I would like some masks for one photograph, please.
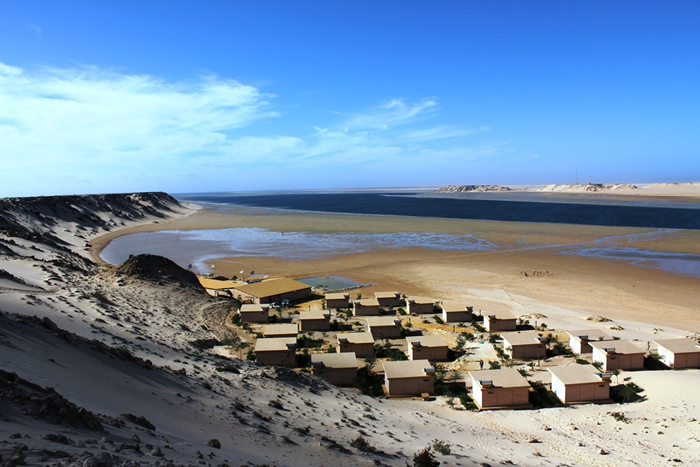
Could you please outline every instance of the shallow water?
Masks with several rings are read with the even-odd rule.
[[[313,260],[354,253],[363,253],[383,249],[400,249],[418,247],[441,250],[468,251],[496,251],[506,247],[488,241],[474,234],[453,234],[433,232],[364,233],[360,232],[312,232],[308,231],[282,232],[257,227],[183,231],[161,231],[130,234],[115,238],[101,253],[102,259],[111,264],[120,264],[132,254],[150,253],[167,257],[183,267],[190,265],[196,273],[204,274],[212,272],[205,262],[217,258],[250,256],[271,257],[292,261]],[[551,248],[559,250],[561,254],[612,259],[635,265],[666,271],[678,275],[700,278],[700,255],[663,252],[631,247],[620,246],[620,242],[652,241],[674,231],[666,229],[656,231],[620,236],[605,237],[592,242],[570,245],[552,245]]]
[[[309,277],[295,280],[314,287],[322,287],[329,290],[339,290],[358,286],[362,284],[345,277],[339,276],[330,276],[326,277]]]
[[[476,251],[497,250],[498,246],[474,235],[458,235],[436,232],[411,233],[407,232],[377,234],[354,232],[343,232],[339,233],[298,231],[294,232],[281,232],[258,228],[231,228],[225,229],[182,231],[162,231],[137,233],[116,237],[101,253],[102,259],[111,264],[120,264],[132,254],[150,253],[167,257],[184,267],[191,264],[194,271],[201,274],[210,272],[204,261],[222,257],[261,256],[296,261],[325,258],[344,254],[361,253],[382,249],[400,249],[412,247],[420,247],[444,250],[472,250]]]

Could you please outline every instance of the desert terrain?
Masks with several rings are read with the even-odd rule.
[[[114,237],[139,231],[256,227],[280,231],[359,232],[471,232],[502,247],[495,251],[459,252],[416,248],[336,255],[322,259],[299,261],[251,256],[221,257],[210,261],[219,275],[231,276],[243,269],[290,277],[338,275],[378,285],[360,291],[393,290],[445,300],[467,301],[482,312],[506,310],[518,316],[533,316],[553,330],[597,328],[623,338],[645,342],[661,338],[697,336],[700,331],[700,279],[607,259],[558,254],[563,246],[600,242],[629,245],[656,251],[700,254],[700,232],[672,231],[649,235],[654,229],[643,229],[299,213],[223,212],[180,203],[164,194],[1,199],[0,271],[1,351],[0,450],[3,462],[31,465],[127,465],[131,462],[158,465],[404,465],[436,439],[451,443],[451,454],[435,456],[446,465],[660,465],[700,463],[700,397],[695,390],[700,380],[699,370],[622,372],[618,381],[633,381],[644,389],[641,398],[629,404],[573,406],[522,411],[470,412],[439,397],[433,401],[377,399],[332,386],[315,377],[288,369],[268,368],[220,353],[232,332],[224,323],[231,305],[208,296],[180,267],[161,259],[137,257],[117,267],[101,263],[98,252]],[[376,451],[366,452],[350,444],[361,435]],[[535,368],[530,378],[547,379],[545,368]],[[534,269],[546,272],[537,276],[523,274]],[[590,316],[601,316],[610,321],[588,321]]]

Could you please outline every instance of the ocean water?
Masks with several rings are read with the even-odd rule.
[[[551,196],[529,193],[496,194],[482,193],[458,196],[439,196],[431,193],[359,192],[328,193],[233,194],[200,194],[175,196],[180,200],[314,212],[447,218],[502,221],[574,224],[608,226],[683,229],[700,230],[700,203],[667,203],[663,205],[652,203],[647,200]]]

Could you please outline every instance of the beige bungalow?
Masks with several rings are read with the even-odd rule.
[[[401,294],[398,292],[375,292],[375,297],[379,303],[380,307],[387,308],[396,308],[401,306]]]
[[[330,313],[319,310],[314,310],[312,311],[301,312],[299,318],[301,331],[330,331]]]
[[[374,339],[397,339],[401,337],[401,320],[392,316],[370,316],[365,318],[367,325],[367,329],[372,335]]]
[[[552,376],[551,383],[551,389],[564,404],[602,402],[610,402],[610,382],[611,374],[601,372],[591,365],[570,365],[568,366],[557,366],[548,368]]]
[[[298,334],[298,325],[295,323],[286,323],[284,324],[272,324],[268,325],[263,328],[263,337],[268,338],[293,337],[296,338]]]
[[[424,336],[412,336],[406,338],[407,343],[409,360],[413,360],[426,359],[432,361],[446,361],[448,347],[446,342],[442,337],[435,335],[426,335]]]
[[[338,333],[337,338],[338,342],[337,347],[337,351],[340,353],[354,352],[360,359],[374,355],[374,344],[375,340],[370,332],[349,332],[347,333]]]
[[[357,359],[354,352],[348,353],[337,353],[311,354],[312,374],[320,377],[328,382],[337,386],[352,386],[357,375]]]
[[[234,297],[242,300],[260,304],[269,303],[279,303],[283,300],[297,301],[309,298],[312,296],[311,286],[288,278],[275,278],[254,283],[242,285],[238,285],[231,289],[231,292]]]
[[[375,299],[362,299],[358,300],[353,300],[353,316],[378,316],[380,307],[379,302]]]
[[[530,385],[526,379],[514,368],[501,368],[503,369],[473,371],[469,372],[472,379],[472,398],[479,408],[483,410],[488,409],[500,409],[531,408],[532,406],[529,402]]]
[[[674,369],[691,368],[700,368],[700,344],[691,339],[683,338],[678,339],[670,339],[654,341],[658,347],[658,353],[663,363],[669,367]]]
[[[297,342],[295,338],[284,337],[286,338],[261,338],[257,340],[255,347],[256,361],[264,365],[273,366],[294,366],[296,362],[296,358],[295,351]]]
[[[624,370],[635,370],[644,368],[644,357],[646,350],[639,347],[631,341],[624,341],[620,340],[614,341],[589,342],[593,349],[592,354],[592,358],[593,362],[602,362],[604,371],[609,371],[617,369]]]
[[[473,307],[464,305],[463,303],[453,302],[449,302],[441,304],[443,321],[447,323],[453,323],[468,322],[472,320],[473,316]]]
[[[350,303],[349,294],[345,293],[325,293],[326,309],[344,309],[350,307]]]
[[[540,336],[535,332],[517,332],[513,333],[506,333],[500,334],[504,341],[503,344],[504,352],[513,359],[533,359],[546,357],[546,338]]]
[[[517,318],[511,314],[506,312],[496,312],[484,316],[484,328],[489,332],[513,331],[517,330]]]
[[[412,314],[427,314],[434,313],[434,306],[436,302],[434,299],[423,297],[411,297],[406,299],[406,309],[407,313]]]
[[[610,341],[613,339],[608,335],[601,331],[593,329],[588,330],[574,331],[568,331],[569,337],[569,345],[573,353],[578,355],[583,354],[592,353],[592,348],[589,342],[592,341]]]
[[[238,313],[242,322],[253,323],[264,323],[268,321],[269,313],[269,307],[265,305],[255,304],[243,304],[238,311]]]
[[[434,393],[435,370],[431,365],[428,360],[403,361],[391,361],[383,362],[383,366],[385,375],[385,385],[387,396],[391,397],[398,396],[410,396]]]

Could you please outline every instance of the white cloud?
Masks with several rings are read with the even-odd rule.
[[[426,99],[416,104],[411,105],[407,105],[403,99],[393,99],[382,105],[362,114],[352,116],[346,124],[348,128],[358,128],[386,130],[398,126],[413,123],[417,120],[429,117],[434,112],[437,102],[432,99]]]
[[[329,171],[396,166],[399,171],[421,170],[426,160],[460,163],[480,157],[489,158],[500,150],[497,144],[486,145],[468,144],[468,136],[487,130],[440,124],[425,125],[437,116],[438,102],[432,98],[410,103],[403,99],[393,99],[363,112],[341,114],[341,121],[334,125],[312,127],[309,135],[284,135],[268,124],[266,135],[248,128],[259,120],[278,121],[280,116],[270,103],[274,97],[252,86],[214,76],[198,76],[190,81],[170,82],[152,76],[131,74],[89,66],[65,69],[53,68],[30,71],[0,63],[0,156],[3,166],[0,176],[0,195],[66,193],[74,190],[115,191],[162,189],[179,191],[205,189],[194,185],[208,179],[222,181],[215,189],[255,188],[225,183],[229,178],[244,179],[246,174],[281,173],[288,177],[296,171]],[[184,180],[192,180],[193,186],[180,188]],[[33,185],[24,192],[19,188]]]

